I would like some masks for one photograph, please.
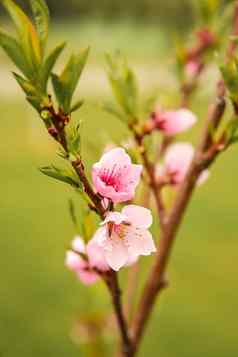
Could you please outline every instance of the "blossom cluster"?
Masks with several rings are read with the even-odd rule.
[[[76,237],[72,243],[71,249],[66,254],[66,266],[75,273],[84,284],[93,284],[100,275],[111,269],[117,271],[123,267],[131,265],[137,261],[140,256],[148,256],[156,251],[156,247],[149,229],[152,224],[152,215],[149,209],[132,204],[128,204],[122,208],[121,212],[108,210],[103,221],[90,241],[86,245],[81,237]],[[143,166],[132,163],[130,157],[123,148],[115,147],[103,154],[99,162],[95,163],[92,168],[92,179],[95,191],[100,196],[104,202],[109,202],[116,204],[132,201],[141,177]],[[182,143],[178,142],[169,146],[164,156],[164,164],[157,164],[157,180],[176,188],[184,181],[194,154],[194,147],[189,143]],[[154,130],[160,130],[164,136],[173,136],[188,129],[194,125],[197,120],[194,114],[188,110],[182,109],[175,111],[164,111],[157,109],[150,118],[154,123]],[[203,182],[209,176],[206,170],[200,176],[198,184]]]

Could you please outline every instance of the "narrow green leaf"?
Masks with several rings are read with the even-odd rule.
[[[124,123],[127,122],[127,118],[118,110],[116,109],[114,105],[108,102],[106,103],[107,102],[103,103],[102,108],[105,111],[109,114],[114,116],[118,119]]]
[[[39,38],[41,47],[41,51],[43,52],[48,38],[49,24],[49,10],[45,0],[30,0],[31,7],[33,12],[36,28]]]
[[[40,101],[39,97],[33,96],[27,96],[26,99],[32,107],[36,109],[39,114],[40,114],[42,108],[41,107],[41,99]]]
[[[59,76],[56,74],[52,73],[51,76],[52,83],[54,91],[55,94],[59,105],[63,107],[63,105],[65,98],[65,94],[66,96],[65,90],[61,81],[60,80]]]
[[[133,72],[129,67],[124,57],[120,53],[117,53],[113,56],[107,55],[106,58],[109,67],[108,74],[109,81],[111,85],[114,96],[118,103],[126,114],[130,117],[136,117],[138,110],[138,92],[136,80],[135,76]]]
[[[36,89],[31,83],[29,80],[27,80],[16,73],[14,71],[13,74],[16,80],[21,87],[25,93],[25,94],[30,95],[35,95],[37,94],[37,90]]]
[[[44,101],[44,98],[37,88],[29,81],[19,75],[15,73],[13,73],[14,76],[16,80],[25,93],[26,95],[27,101],[39,112],[41,111],[41,107]]]
[[[81,108],[81,107],[84,103],[85,102],[81,99],[79,100],[72,105],[70,109],[70,113],[72,113],[76,111],[80,108]]]
[[[56,47],[48,56],[45,61],[42,68],[42,75],[41,73],[42,80],[42,85],[44,90],[46,90],[48,80],[51,74],[51,72],[58,58],[65,47],[66,43],[64,42]]]
[[[18,68],[21,72],[27,76],[30,74],[28,70],[27,62],[22,51],[22,49],[18,42],[12,37],[0,30],[0,45]]]
[[[69,199],[69,213],[74,226],[76,230],[77,232],[78,230],[78,225],[77,220],[75,207],[74,203],[72,199]]]
[[[87,59],[89,51],[89,47],[85,49],[80,51],[79,55],[72,55],[69,60],[60,76],[53,74],[52,77],[52,82],[57,99],[59,104],[66,113],[70,112],[71,101],[79,80]]]
[[[68,145],[68,149],[71,155],[77,156],[79,154],[80,154],[81,145],[81,141],[80,132],[81,121],[75,120],[74,120],[67,126],[66,131],[67,141]]]
[[[64,169],[60,169],[52,165],[53,166],[44,167],[40,168],[40,170],[44,175],[48,176],[57,180],[68,184],[78,189],[79,187],[80,189],[80,185],[77,179],[74,174],[74,173],[69,170]]]
[[[25,14],[18,5],[17,5],[11,0],[2,0],[2,3],[8,12],[12,19],[15,24],[19,37],[22,49],[23,50],[31,68],[32,77],[37,71],[38,67],[41,62],[41,51],[39,39],[37,35],[36,31],[32,23],[29,18]]]

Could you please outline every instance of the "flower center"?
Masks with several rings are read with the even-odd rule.
[[[121,186],[121,180],[123,175],[123,171],[125,174],[127,167],[128,166],[121,167],[120,165],[116,164],[114,164],[112,168],[103,168],[100,173],[100,178],[107,186],[111,186],[117,191],[119,191]]]
[[[113,222],[108,222],[107,228],[108,226],[108,233],[110,238],[113,234],[113,233],[121,239],[124,239],[125,235],[127,231],[128,227],[130,224],[126,222],[122,222],[121,224],[116,224]]]

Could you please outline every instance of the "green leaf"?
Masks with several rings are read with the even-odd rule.
[[[114,116],[118,119],[124,123],[127,122],[127,117],[126,119],[125,115],[115,108],[115,107],[112,103],[106,102],[102,104],[102,110],[106,111],[109,114]]]
[[[221,72],[223,76],[225,83],[230,93],[232,100],[237,101],[238,99],[238,63],[236,59],[234,59],[229,62],[230,63],[222,64],[220,67]]]
[[[226,133],[227,139],[229,144],[236,142],[238,127],[238,122],[237,118],[234,118],[229,121],[226,127]]]
[[[136,78],[133,72],[129,67],[124,57],[120,53],[116,53],[114,56],[106,55],[106,59],[109,67],[108,74],[109,81],[111,85],[114,96],[118,103],[126,114],[130,117],[136,117],[138,113],[138,94],[137,83]]]
[[[29,68],[31,70],[31,74],[32,78],[36,78],[36,73],[37,75],[39,65],[41,62],[41,51],[39,39],[37,35],[36,31],[32,23],[19,6],[15,4],[12,0],[2,0],[2,4],[6,9],[11,17],[15,25],[18,32],[20,43],[23,51],[28,62]]]
[[[0,30],[0,45],[18,68],[21,72],[27,76],[29,75],[28,67],[27,66],[27,62],[22,51],[21,47],[15,39],[7,34]]]
[[[16,80],[25,93],[28,101],[38,112],[40,112],[45,100],[47,100],[47,98],[45,98],[39,90],[38,88],[37,88],[28,80],[13,72],[13,74]]]
[[[149,115],[150,114],[155,110],[155,106],[158,99],[158,94],[157,92],[152,94],[146,98],[143,104],[143,111],[144,117]]]
[[[39,37],[41,48],[42,54],[43,52],[48,38],[49,24],[49,10],[45,1],[43,0],[30,0],[31,7],[33,12],[37,32]]]
[[[199,1],[195,0],[196,5],[198,5],[202,19],[205,23],[209,23],[213,18],[219,7],[219,4],[220,0],[201,0]]]
[[[65,113],[69,113],[72,99],[75,90],[79,80],[81,74],[86,62],[89,52],[89,48],[83,50],[77,55],[72,55],[69,60],[60,76],[56,75],[57,74],[52,74],[52,82],[57,99],[58,103]]]
[[[69,199],[69,213],[74,226],[76,230],[77,232],[78,230],[78,225],[77,221],[76,212],[73,200],[71,199]]]
[[[66,131],[66,132],[68,147],[69,152],[74,156],[78,156],[76,155],[80,154],[81,144],[80,129],[81,125],[81,121],[75,120],[76,121],[71,121],[71,123],[67,126]]]
[[[85,102],[81,99],[79,100],[72,105],[70,109],[70,114],[76,111],[80,108],[81,108],[81,107],[84,103]]]
[[[43,167],[39,169],[44,175],[48,176],[57,180],[68,184],[74,187],[75,188],[79,189],[81,185],[78,181],[78,180],[73,171],[65,169],[58,168],[52,165],[52,166]]]
[[[58,58],[65,47],[66,43],[64,42],[56,47],[48,56],[45,61],[42,68],[41,78],[42,84],[43,89],[46,91],[48,80],[51,74],[51,72]]]

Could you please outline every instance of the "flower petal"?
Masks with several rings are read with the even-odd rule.
[[[110,240],[110,244],[109,249],[105,249],[105,257],[108,264],[113,270],[117,271],[122,267],[126,265],[128,261],[128,252],[127,248],[124,243],[123,239],[121,239],[115,236],[113,236]]]
[[[116,224],[117,225],[121,224],[123,221],[127,221],[127,216],[121,213],[117,212],[108,212],[105,219],[101,224],[101,225],[105,225],[107,223],[112,222]]]
[[[95,238],[94,238],[90,240],[87,245],[87,253],[89,261],[89,263],[92,268],[96,268],[101,271],[105,271],[109,270],[109,267],[105,259],[104,251],[102,247],[100,246]]]
[[[77,272],[83,269],[87,266],[87,262],[82,259],[79,255],[72,251],[67,251],[66,254],[65,260],[65,264],[69,270],[70,269],[72,271]]]
[[[77,275],[81,282],[85,284],[86,285],[91,285],[95,283],[98,280],[99,276],[96,272],[88,270],[84,270],[77,272]]]
[[[85,251],[85,244],[83,240],[80,236],[76,236],[72,242],[71,245],[73,250],[79,253],[83,253],[84,255]]]
[[[95,233],[92,239],[96,241],[100,247],[103,247],[106,242],[108,237],[107,228],[106,226],[102,226],[104,227],[100,227]]]
[[[183,181],[192,160],[194,155],[194,150],[193,146],[189,143],[178,143],[171,145],[166,152],[165,157],[165,172],[169,175],[173,174],[174,183],[178,184],[182,182]]]
[[[167,135],[175,135],[179,133],[187,130],[194,125],[197,120],[196,116],[190,111],[186,109],[180,109],[176,111],[172,111],[158,112],[157,116],[157,120],[159,125],[162,124],[161,130]]]
[[[126,166],[131,164],[131,160],[129,156],[123,148],[117,147],[104,154],[100,160],[100,164],[107,167],[111,167],[115,165],[115,163],[118,165],[123,166],[127,165]]]
[[[140,228],[148,228],[151,226],[152,222],[152,216],[150,210],[141,206],[133,205],[126,205],[122,210],[122,214],[127,217],[129,222],[133,225]]]
[[[126,238],[128,246],[128,251],[130,256],[138,256],[142,255],[147,256],[156,251],[156,247],[153,240],[151,233],[147,230],[145,229],[141,229],[133,227],[129,227],[127,231]]]

